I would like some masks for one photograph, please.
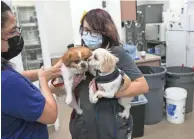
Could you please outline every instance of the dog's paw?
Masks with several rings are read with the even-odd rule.
[[[87,78],[85,74],[84,73],[82,80],[86,80],[86,78]]]
[[[67,105],[71,104],[73,99],[72,100],[72,96],[66,96],[65,102]]]
[[[92,104],[92,99],[93,95],[89,95],[89,99]]]
[[[90,98],[90,102],[94,104],[97,103],[98,99],[96,95],[94,95],[94,96]]]
[[[82,115],[83,111],[82,109],[76,109],[76,113],[80,115]]]
[[[123,118],[128,119],[130,115],[131,114],[127,111],[122,111],[124,112],[119,112],[118,115]]]

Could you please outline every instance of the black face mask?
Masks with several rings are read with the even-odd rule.
[[[24,41],[22,36],[15,36],[11,38],[10,38],[7,40],[9,45],[9,48],[7,52],[1,52],[1,57],[2,57],[7,60],[9,60],[15,57],[19,54],[20,54],[22,50],[24,45]]]

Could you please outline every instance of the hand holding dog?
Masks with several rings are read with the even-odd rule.
[[[126,75],[124,77],[124,83],[122,87],[120,89],[115,95],[118,99],[119,98],[124,90],[128,89],[131,83],[131,79]]]
[[[50,87],[53,93],[57,95],[57,96],[61,96],[65,94],[65,86],[63,85],[64,86],[54,87],[54,85],[61,83],[63,83],[63,80],[57,79],[54,80],[56,81],[52,82],[54,83],[50,85]],[[74,77],[74,81],[73,88],[77,87],[83,78],[83,75],[79,75]]]
[[[42,66],[38,73],[38,77],[40,81],[42,80],[46,80],[48,83],[48,81],[58,77],[62,74],[61,73],[60,66],[55,66],[57,67],[53,67],[46,69],[45,70]]]

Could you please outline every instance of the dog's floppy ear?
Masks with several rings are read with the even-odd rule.
[[[114,55],[115,60],[115,64],[119,62],[119,58],[115,56]]]
[[[104,60],[100,67],[100,71],[103,72],[108,72],[112,71],[115,67],[116,64],[119,60],[116,56],[112,55],[106,55],[104,58]]]
[[[72,56],[71,53],[67,53],[69,52],[65,53],[63,57],[62,58],[63,63],[67,66],[69,66],[71,59]]]
[[[88,49],[86,52],[86,57],[88,58],[92,56],[92,51]]]
[[[84,60],[85,58],[85,60],[92,56],[92,52],[89,48],[83,47],[82,48],[81,55]],[[80,46],[80,48],[81,48],[81,47]]]

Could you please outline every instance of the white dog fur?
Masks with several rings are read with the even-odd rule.
[[[77,114],[80,114],[80,116],[83,112],[79,105],[78,104],[75,98],[75,96],[73,92],[73,84],[74,80],[73,80],[75,76],[75,73],[73,72],[72,71],[69,67],[68,69],[63,63],[61,68],[62,72],[62,76],[64,81],[65,91],[66,92],[65,97],[65,103],[76,110]]]
[[[99,74],[101,76],[105,76],[110,74],[113,73],[116,67],[116,63],[120,60],[117,57],[112,54],[107,50],[102,48],[98,48],[92,52],[92,56],[89,59],[89,66],[90,72],[92,71],[93,75],[95,71],[90,69],[95,69],[95,70],[100,71]],[[91,85],[89,88],[89,98],[91,103],[97,103],[100,97],[111,98],[113,98],[117,92],[118,92],[122,85],[121,83],[122,83],[123,76],[120,74],[116,79],[110,82],[106,83],[97,83],[98,90],[96,91],[98,92],[93,92],[93,89]],[[119,104],[123,106],[124,108],[123,112],[119,112],[121,113],[117,114],[123,118],[124,118],[128,119],[130,115],[130,107],[131,109],[130,101],[132,101],[133,97],[123,97],[118,99]],[[126,76],[128,75],[123,75]]]
[[[88,71],[89,66],[88,65],[87,59],[92,55],[92,52],[87,48],[83,46],[81,46],[77,47],[69,48],[62,58],[63,63],[61,68],[62,72],[62,76],[64,81],[65,93],[66,98],[65,99],[65,103],[71,107],[75,109],[78,114],[82,114],[83,112],[79,105],[78,104],[79,102],[77,103],[74,93],[74,77],[78,75],[84,75],[83,78],[84,80],[85,78],[85,72]]]

